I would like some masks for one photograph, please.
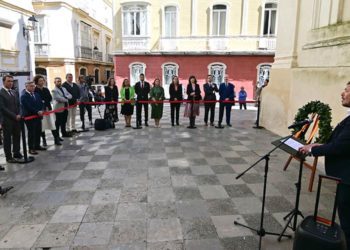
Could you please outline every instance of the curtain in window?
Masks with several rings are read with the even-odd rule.
[[[42,16],[36,18],[38,22],[35,23],[34,38],[34,42],[39,43],[44,43],[48,41],[47,30],[47,26],[45,20],[46,19]]]
[[[144,73],[144,68],[142,64],[133,64],[131,68],[131,77],[130,81],[131,85],[134,85],[138,80],[139,82],[139,75],[142,73]]]
[[[224,5],[214,5],[213,7],[212,26],[212,35],[225,35],[226,33],[226,6]]]
[[[177,19],[176,21],[177,16],[176,11],[176,7],[172,6],[168,6],[170,7],[165,7],[165,36],[168,37],[175,37],[176,35],[176,25]]]
[[[146,7],[142,6],[143,7],[137,6],[139,7],[131,6],[133,7],[125,8],[123,10],[123,35],[130,36],[145,36],[147,33],[147,12]]]
[[[210,69],[211,74],[213,77],[213,81],[214,83],[219,84],[223,82],[224,70],[224,66],[219,64],[214,64],[216,65],[212,65]]]
[[[173,76],[177,75],[177,66],[173,64],[168,64],[164,66],[164,73],[163,71],[164,77],[164,85],[170,85],[172,81]]]

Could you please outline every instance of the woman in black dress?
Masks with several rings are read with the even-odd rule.
[[[115,101],[113,102],[118,102],[119,92],[118,93],[118,88],[116,85],[115,80],[113,77],[109,78],[107,82],[107,86],[105,88],[105,97],[104,101],[108,102]],[[110,120],[113,128],[114,128],[114,123],[119,121],[118,116],[118,112],[117,103],[113,104],[106,104],[105,109],[104,115],[104,119]]]
[[[169,87],[170,99],[170,101],[182,101],[183,99],[183,91],[182,86],[179,82],[179,80],[177,76],[173,76],[172,82]],[[181,103],[180,102],[176,103],[172,103],[170,104],[171,112],[171,122],[172,126],[175,126],[175,122],[174,124],[175,118],[174,120],[175,112],[176,110],[176,124],[177,126],[180,125],[179,122],[179,115]]]
[[[198,101],[202,99],[201,94],[200,88],[194,75],[189,77],[189,82],[187,86],[187,89],[188,101],[191,101],[186,104],[185,114],[186,115],[184,116],[189,118],[190,124],[187,128],[191,128],[192,129],[196,128],[195,123],[196,116],[200,115],[199,114],[199,105]]]
[[[131,117],[133,113],[135,97],[135,91],[133,87],[129,85],[131,84],[130,83],[128,79],[124,79],[120,93],[122,102],[126,102],[121,104],[121,114],[123,114],[125,118],[125,123],[126,123],[125,127],[131,127]]]

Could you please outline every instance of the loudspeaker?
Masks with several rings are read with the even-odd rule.
[[[307,216],[301,223],[298,227],[295,233],[295,237],[294,241],[293,250],[346,250],[346,242],[344,233],[338,224],[334,223],[332,226],[326,225],[322,223],[315,220],[314,216]]]
[[[331,176],[319,175],[319,180],[317,193],[316,198],[314,215],[306,217],[300,224],[296,230],[294,239],[293,250],[347,250],[345,234],[339,225],[335,221],[337,204],[338,184],[342,181],[339,179]],[[318,210],[321,191],[322,179],[327,179],[333,181],[337,183],[333,208],[332,218],[328,219],[318,216]]]
[[[103,119],[96,119],[94,125],[95,130],[99,130],[101,131],[111,128],[111,125],[109,120]]]

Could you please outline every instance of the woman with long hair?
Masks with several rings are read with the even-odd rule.
[[[172,82],[169,87],[170,101],[182,101],[183,99],[183,91],[182,86],[179,82],[178,76],[173,76],[172,81]],[[179,122],[179,116],[181,103],[179,102],[175,102],[177,103],[170,103],[171,113],[171,122],[172,126],[175,126],[175,110],[176,112],[176,124],[177,126],[180,125]]]
[[[152,89],[150,91],[150,96],[151,100],[156,101],[163,101],[164,99],[164,90],[162,86],[161,85],[159,77],[158,79],[157,77],[154,81]],[[155,120],[155,127],[160,128],[160,119],[162,118],[163,110],[163,103],[153,103],[152,102],[151,107],[152,105],[151,118]]]
[[[36,87],[34,91],[39,94],[43,102],[44,111],[48,111],[52,110],[52,104],[51,106],[52,97],[51,93],[47,87],[45,87],[46,83],[44,76],[40,75],[36,75],[33,79],[34,82]],[[42,127],[41,138],[43,147],[46,147],[47,145],[45,130],[51,130],[55,140],[55,144],[57,145],[61,145],[61,141],[64,139],[59,138],[56,132],[55,120],[53,117],[54,114],[49,114],[51,115],[43,116],[42,121]]]
[[[115,79],[112,77],[110,77],[107,82],[107,86],[105,88],[105,97],[104,101],[109,102],[118,102],[119,95],[118,88],[116,85]],[[114,123],[119,121],[117,103],[113,104],[106,104],[105,109],[104,115],[104,119],[106,119],[110,121],[112,125],[113,129],[115,127]]]
[[[185,112],[184,116],[189,118],[190,124],[187,128],[195,129],[196,128],[195,123],[196,116],[200,115],[199,114],[199,105],[198,101],[202,99],[199,85],[198,84],[195,76],[190,76],[189,79],[186,92],[188,96],[188,102],[185,109]]]
[[[131,85],[130,87],[130,82],[128,79],[124,79],[122,85],[121,92],[120,90],[121,101],[126,103],[122,103],[121,106],[121,114],[123,114],[125,118],[125,123],[126,123],[125,127],[131,127],[131,117],[133,113],[135,97],[135,91],[133,87]]]

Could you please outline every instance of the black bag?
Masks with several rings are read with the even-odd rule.
[[[111,128],[111,125],[109,120],[103,119],[96,119],[94,125],[95,130],[99,130],[101,131]]]

